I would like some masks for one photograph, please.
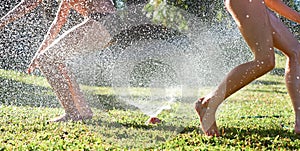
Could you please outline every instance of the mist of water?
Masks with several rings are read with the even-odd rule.
[[[120,42],[105,49],[83,55],[72,60],[68,64],[76,75],[77,80],[80,84],[89,87],[84,90],[90,104],[94,107],[109,109],[116,108],[120,108],[128,110],[139,110],[151,117],[159,116],[164,110],[171,110],[173,115],[169,117],[177,120],[179,116],[188,121],[195,120],[195,117],[185,117],[194,113],[192,106],[194,101],[216,86],[224,77],[227,72],[234,66],[248,60],[251,56],[236,27],[224,28],[232,25],[229,18],[215,25],[211,25],[203,22],[195,16],[186,12],[184,14],[188,23],[188,30],[181,31],[176,28],[165,28],[158,24],[151,23],[151,19],[146,17],[142,11],[142,6],[133,6],[119,11],[115,14],[106,16],[101,21],[114,37]],[[24,25],[20,21],[10,25],[3,30],[0,30],[0,56],[3,61],[0,68],[20,71],[24,71],[29,63],[31,57],[41,41],[43,36],[39,34],[39,37],[32,35],[38,33],[45,33],[45,26],[41,26],[35,23]],[[19,105],[23,105],[30,104],[28,98],[35,98],[31,103],[35,106],[44,106],[59,107],[58,103],[53,93],[49,95],[49,87],[45,86],[37,86],[30,84],[23,84],[19,81],[1,74],[1,88],[0,95],[2,99],[0,104]],[[14,89],[20,88],[29,93],[27,94],[13,93]],[[144,33],[130,37],[133,31],[144,32],[148,27],[151,28]],[[28,28],[32,26],[44,32],[28,30]],[[166,29],[169,31],[163,34],[172,33],[167,36],[158,34]],[[180,127],[172,131],[178,132],[184,128]],[[108,88],[101,92],[97,87]],[[141,27],[134,30],[132,27]],[[32,91],[36,94],[28,94]],[[15,37],[11,42],[11,37]],[[36,95],[30,97],[27,95]],[[35,74],[40,75],[37,71]],[[102,104],[110,104],[107,106]]]

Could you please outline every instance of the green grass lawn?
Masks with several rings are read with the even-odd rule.
[[[95,87],[83,86],[83,89],[88,92],[89,99],[97,101],[91,102],[95,115],[92,120],[78,122],[56,123],[47,124],[46,121],[63,113],[63,111],[46,81],[43,77],[31,76],[18,72],[12,71],[0,70],[0,150],[113,150],[125,150],[129,149],[140,150],[249,150],[296,150],[300,148],[300,137],[293,133],[294,117],[291,103],[285,88],[283,76],[284,60],[283,56],[277,54],[277,66],[272,72],[260,78],[226,100],[220,107],[218,113],[218,124],[223,137],[207,137],[203,135],[199,129],[199,124],[198,119],[192,108],[192,100],[173,104],[173,109],[163,111],[158,117],[163,119],[163,123],[156,125],[148,125],[144,122],[149,118],[139,110],[118,100],[113,94],[111,88],[107,87]],[[146,91],[143,89],[136,89],[135,91]],[[146,92],[136,94],[146,95]],[[200,92],[199,96],[204,94]]]

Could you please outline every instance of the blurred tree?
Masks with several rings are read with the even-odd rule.
[[[150,0],[148,4],[145,7],[145,11],[149,17],[152,17],[154,22],[160,22],[168,26],[174,26],[174,25],[180,28],[181,29],[187,29],[186,24],[184,16],[186,12],[195,15],[204,22],[209,23],[215,23],[221,21],[227,14],[227,13],[224,8],[223,1],[224,0],[168,0]]]
[[[209,24],[213,24],[217,23],[221,21],[228,16],[227,12],[224,8],[224,0],[150,0],[146,6],[145,5],[145,10],[148,16],[153,18],[153,21],[162,23],[167,26],[176,26],[182,29],[186,29],[186,22],[184,16],[177,9],[182,9],[187,11],[192,14],[195,14],[200,19]],[[280,17],[284,23],[288,26],[300,41],[300,25],[286,19],[282,17]],[[300,13],[300,0],[283,0],[287,5],[296,10]]]
[[[283,17],[280,17],[283,22],[287,25],[297,38],[299,41],[300,39],[300,25]],[[283,0],[287,5],[300,13],[300,0]]]
[[[57,1],[53,0],[44,0],[43,4],[34,11],[28,14],[23,18],[10,24],[6,29],[0,30],[0,68],[9,69],[25,70],[38,46],[43,39],[43,37],[55,16],[58,5]],[[145,5],[145,12],[147,16],[152,17],[153,21],[163,23],[164,25],[174,27],[180,29],[187,29],[187,22],[185,19],[184,13],[188,12],[195,15],[200,19],[209,24],[216,24],[225,20],[228,20],[228,14],[224,7],[223,0],[148,0],[113,0],[120,8],[125,7],[121,5],[130,5],[141,4]],[[4,15],[22,0],[12,0],[8,1],[4,0],[0,2],[0,17],[4,16]],[[300,25],[281,17],[282,21],[287,25],[300,41]],[[62,29],[62,33],[83,19],[75,12],[71,12],[72,14],[67,25]],[[283,0],[287,5],[300,12],[300,0]],[[229,19],[229,25],[232,23]]]

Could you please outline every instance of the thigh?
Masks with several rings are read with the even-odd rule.
[[[300,49],[300,45],[298,41],[294,36],[290,30],[289,31],[288,27],[283,24],[278,17],[277,18],[274,14],[270,13],[270,20],[272,28],[272,33],[274,44],[274,46],[288,56],[291,56],[295,54],[299,53]]]
[[[268,11],[262,0],[226,0],[226,6],[236,22],[245,40],[251,49],[254,54],[255,58],[258,59],[262,57],[274,57],[273,45],[272,32],[272,28],[269,20]]]
[[[63,34],[50,45],[41,56],[43,56],[47,58],[48,59],[55,59],[56,61],[60,61],[72,58],[72,57],[86,53],[90,53],[90,52],[102,49],[104,45],[108,43],[110,39],[111,39],[108,31],[99,23],[93,20],[89,19],[85,20],[85,21],[69,30]]]

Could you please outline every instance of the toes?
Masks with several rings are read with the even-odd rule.
[[[211,130],[210,130],[205,133],[207,136],[218,137],[220,136],[220,134],[218,130],[213,129]]]

